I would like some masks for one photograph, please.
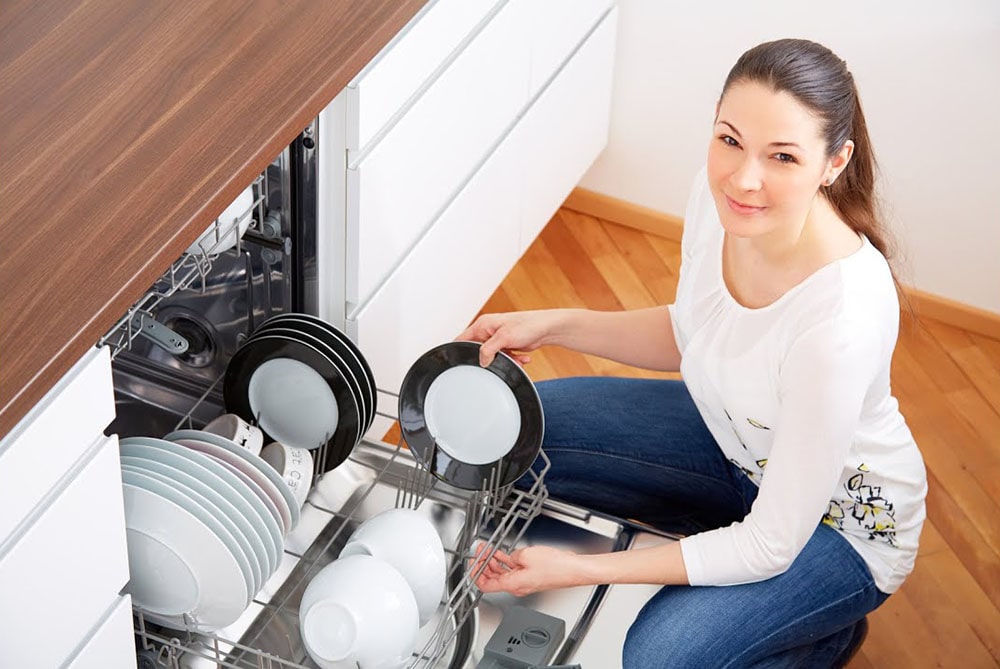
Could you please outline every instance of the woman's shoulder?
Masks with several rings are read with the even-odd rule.
[[[702,247],[713,233],[720,234],[722,230],[714,200],[709,187],[706,165],[701,167],[695,176],[690,189],[683,223],[682,250],[685,257],[689,257]]]
[[[898,332],[899,318],[899,303],[894,281],[885,258],[866,239],[858,251],[825,267],[795,295],[784,314],[789,344],[804,336],[824,338],[832,346],[835,342],[859,344],[865,342],[875,350],[891,352]]]

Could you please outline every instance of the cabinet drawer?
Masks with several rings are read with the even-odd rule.
[[[610,8],[614,5],[614,0],[546,0],[532,4],[532,21],[529,25],[531,54],[529,96],[534,96],[552,77]]]
[[[92,349],[64,376],[0,443],[0,528],[0,552],[17,527],[43,498],[60,480],[113,419],[115,411],[109,349]]]
[[[0,646],[0,667],[58,667],[83,640],[87,632],[93,629],[108,605],[128,581],[128,570],[124,514],[117,437],[102,437],[89,449],[72,478],[30,526],[0,556],[0,618],[4,642]]]
[[[133,630],[131,599],[129,594],[115,598],[115,603],[109,612],[72,660],[65,665],[67,669],[134,669],[136,665],[136,651]]]
[[[372,367],[379,389],[398,392],[404,374],[415,359],[429,348],[452,339],[460,333],[500,282],[518,255],[516,234],[511,234],[511,223],[518,220],[520,205],[520,163],[516,145],[505,141],[490,157],[443,213],[428,233],[399,266],[386,283],[363,309],[348,317],[348,331],[364,352]]]
[[[524,191],[522,204],[520,252],[526,250],[583,176],[608,142],[618,9],[613,8],[572,56],[559,74],[541,93],[516,130],[525,149],[523,164]]]
[[[510,0],[475,39],[393,127],[389,133],[347,170],[347,302],[355,307],[364,303],[412,248],[505,133],[527,102],[528,52],[521,14],[527,10],[530,0]]]
[[[433,81],[488,19],[507,0],[432,0],[372,61],[347,87],[348,118],[351,123],[347,129],[349,150],[364,149],[395,114],[412,103],[412,98]]]
[[[607,140],[617,12],[613,9],[579,48],[425,235],[368,303],[348,317],[348,331],[365,353],[381,389],[395,394],[412,362],[429,348],[453,339],[468,324],[598,155]],[[382,423],[374,431],[386,429]]]

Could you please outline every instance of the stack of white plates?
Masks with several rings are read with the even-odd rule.
[[[224,384],[225,409],[262,429],[269,440],[300,448],[321,449],[322,457],[316,457],[317,474],[329,471],[345,461],[375,419],[376,391],[374,378],[370,368],[357,346],[343,333],[329,323],[308,314],[290,313],[275,316],[262,323],[235,354],[227,367]]]
[[[176,628],[204,632],[220,629],[236,621],[280,564],[284,536],[298,522],[300,511],[292,492],[273,468],[257,456],[218,435],[196,430],[184,430],[168,434],[165,439],[130,437],[121,440],[120,445],[129,562],[131,578],[128,588],[134,603],[151,621]]]

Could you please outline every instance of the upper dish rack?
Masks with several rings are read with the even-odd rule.
[[[99,340],[98,345],[108,347],[113,359],[122,351],[130,349],[133,341],[141,334],[145,334],[169,351],[183,353],[188,343],[160,324],[153,316],[153,312],[160,303],[179,292],[190,289],[205,291],[206,281],[216,259],[223,253],[239,255],[243,254],[241,227],[247,232],[270,237],[265,229],[267,208],[268,178],[266,171],[256,177],[250,186],[253,194],[253,203],[232,220],[227,222],[217,219],[199,236],[198,252],[186,252],[168,268],[144,295],[132,305],[111,329]]]

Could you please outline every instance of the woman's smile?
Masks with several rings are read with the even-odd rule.
[[[749,205],[749,204],[742,203],[726,195],[726,200],[729,207],[733,212],[743,216],[749,216],[760,213],[766,209],[766,207]]]

